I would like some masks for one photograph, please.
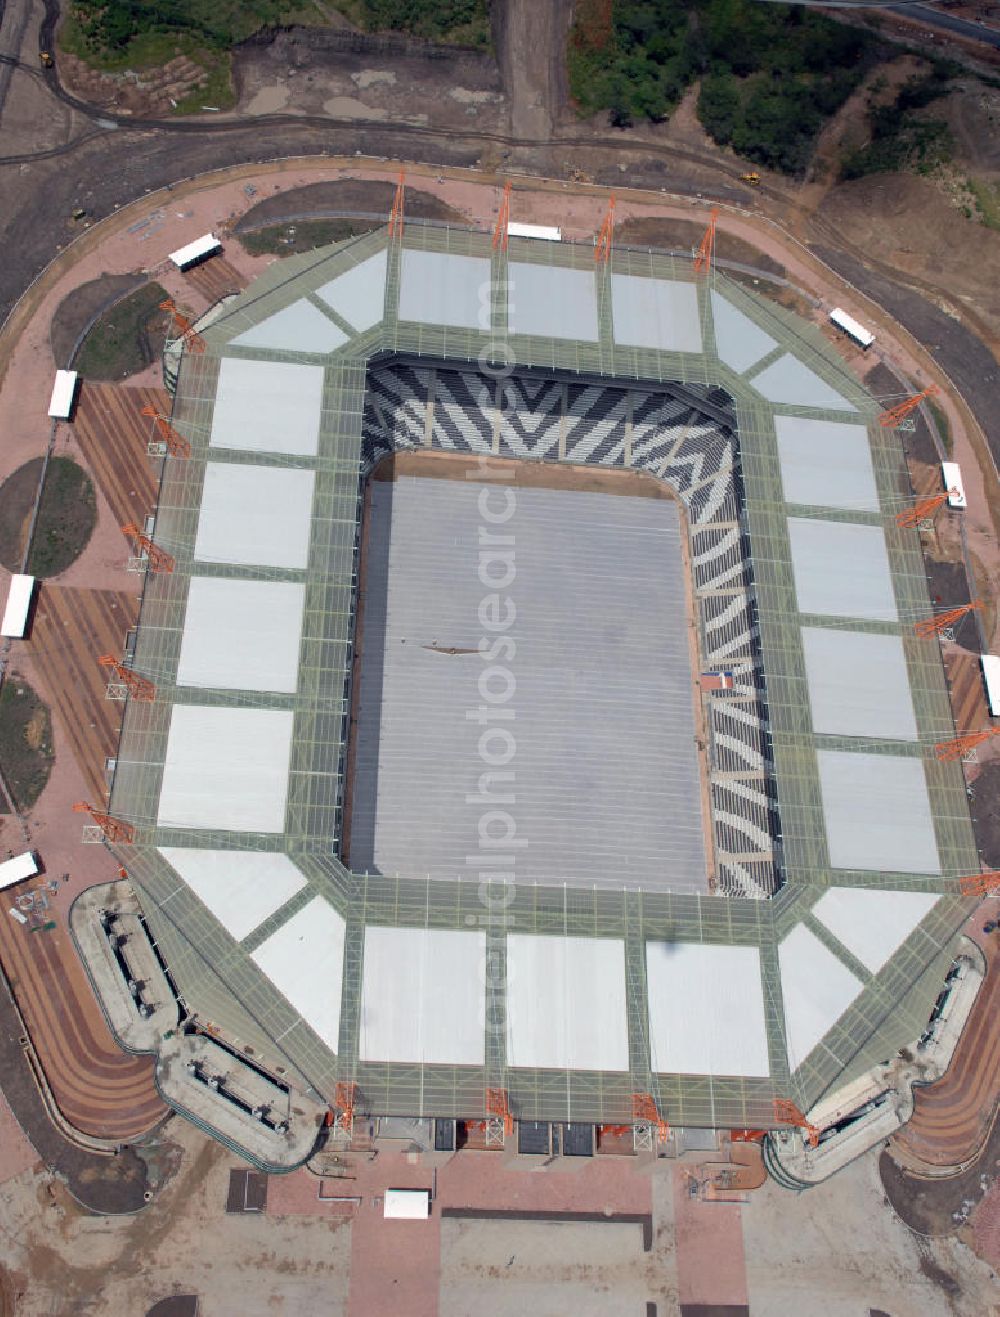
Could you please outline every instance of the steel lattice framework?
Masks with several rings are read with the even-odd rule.
[[[908,479],[898,436],[877,424],[879,408],[831,356],[819,333],[778,306],[754,298],[715,270],[695,284],[704,348],[698,353],[623,346],[614,341],[609,280],[616,272],[690,283],[690,262],[619,246],[596,269],[592,245],[519,240],[494,248],[489,234],[407,222],[405,233],[378,233],[276,264],[199,334],[206,351],[184,355],[170,425],[190,446],[190,457],[164,456],[153,542],[174,569],[146,576],[134,669],[156,685],[155,702],[128,701],[109,813],[134,828],[134,844],[117,848],[186,1005],[327,1101],[350,1090],[353,1112],[482,1116],[488,1090],[504,1091],[515,1117],[630,1122],[635,1094],[644,1094],[670,1124],[763,1128],[773,1124],[776,1097],[807,1111],[820,1095],[898,1049],[922,1031],[971,903],[958,892],[957,878],[978,869],[961,766],[934,758],[931,747],[955,734],[937,639],[913,635],[914,623],[930,611],[918,537],[892,515],[909,497]],[[338,859],[363,481],[380,452],[404,442],[405,428],[385,424],[385,403],[401,370],[470,372],[505,356],[527,371],[618,389],[627,400],[627,438],[613,460],[632,466],[643,455],[635,408],[653,394],[677,406],[677,433],[645,465],[664,479],[684,440],[680,432],[704,420],[708,456],[681,491],[689,512],[703,655],[721,636],[742,691],[752,734],[736,752],[763,783],[757,808],[772,844],[752,863],[731,866],[714,895],[520,886],[503,909],[485,909],[474,884],[351,874]],[[175,683],[220,361],[224,356],[315,362],[315,355],[234,347],[232,339],[383,250],[388,251],[384,317],[361,334],[331,315],[351,338],[326,360],[322,427],[315,459],[255,453],[255,463],[277,467],[308,465],[316,474],[308,572],[257,571],[271,580],[303,579],[307,596],[298,685],[291,696],[189,689]],[[711,296],[718,291],[777,344],[762,364],[789,352],[849,401],[867,426],[880,502],[889,515],[863,514],[859,520],[884,527],[900,624],[851,621],[854,630],[902,635],[919,734],[916,744],[814,735],[805,694],[801,626],[817,620],[798,613],[776,449],[773,405],[717,352]],[[485,932],[499,971],[489,993],[502,997],[505,936],[511,931],[619,938],[626,950],[629,1073],[509,1069],[502,1031],[487,1034],[484,1067],[360,1063],[358,1041],[364,928],[379,924],[415,928],[479,928]],[[285,830],[278,835],[158,827],[157,809],[171,709],[186,704],[289,709],[294,729]],[[644,943],[655,938],[758,948],[763,976],[770,1079],[659,1073],[650,1047]],[[803,920],[838,955],[841,951],[809,911],[834,880],[839,885],[941,892],[933,912],[878,975],[865,972],[863,991],[802,1065],[789,1068],[777,944]],[[822,817],[816,749],[859,749],[924,758],[942,873],[925,876],[831,870]],[[250,960],[251,952],[318,893],[347,920],[339,1048],[325,1047]],[[163,846],[284,852],[308,880],[306,890],[242,941],[235,941],[175,875],[158,851]],[[586,270],[597,280],[599,332],[596,342],[509,334],[504,296],[507,261]],[[398,319],[400,260],[405,249],[490,260],[493,290],[488,331]],[[712,713],[718,747],[734,743],[732,704],[719,700]],[[234,562],[198,571],[241,579],[247,570]],[[573,461],[558,445],[540,459]],[[212,460],[240,462],[241,454],[215,451]],[[721,561],[729,583],[712,574]]]

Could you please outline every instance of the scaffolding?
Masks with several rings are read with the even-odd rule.
[[[173,457],[190,458],[191,450],[189,442],[175,430],[165,415],[153,406],[144,406],[141,410],[142,415],[153,419],[159,436],[157,440],[151,441],[147,446],[148,455],[159,457],[165,453]]]
[[[508,249],[509,235],[511,184],[508,180],[503,187],[498,215],[494,228],[492,244],[494,249],[506,253]]]
[[[717,208],[712,208],[708,224],[695,255],[694,262],[695,273],[707,275],[711,272],[714,253],[715,234],[719,212]]]
[[[122,663],[113,656],[107,654],[101,656],[98,661],[100,665],[111,669],[118,681],[110,683],[107,689],[108,699],[123,700],[128,696],[140,701],[150,703],[154,701],[156,696],[156,689],[154,684]]]
[[[594,254],[595,262],[609,265],[611,259],[614,229],[614,221],[616,202],[614,192],[609,197],[608,208],[596,240]]]
[[[919,393],[908,398],[893,407],[882,412],[879,417],[879,423],[882,427],[891,428],[896,428],[918,408],[923,401],[929,397],[937,395],[940,391],[936,385],[932,384]]]

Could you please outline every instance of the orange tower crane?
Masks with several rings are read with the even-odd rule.
[[[335,1088],[334,1109],[334,1126],[337,1132],[348,1136],[352,1135],[357,1091],[355,1083],[351,1081],[338,1081]]]
[[[134,840],[134,828],[129,824],[97,809],[88,803],[84,802],[78,802],[73,805],[74,812],[88,814],[95,825],[100,828],[106,840],[112,843],[132,844]]]
[[[189,442],[174,429],[165,415],[152,406],[144,406],[141,410],[141,415],[153,418],[161,440],[165,445],[167,452],[172,456],[182,458],[190,458],[191,450]]]
[[[940,634],[952,626],[968,613],[982,609],[981,601],[975,600],[967,604],[950,609],[929,618],[922,619],[915,624],[914,631],[919,636],[925,638]]]
[[[795,1103],[787,1099],[775,1098],[773,1103],[774,1117],[777,1122],[802,1128],[811,1147],[817,1147],[820,1132],[817,1126],[810,1123]]]
[[[714,256],[714,246],[716,227],[719,210],[713,207],[710,213],[709,222],[696,253],[694,263],[694,269],[696,273],[709,274]]]
[[[111,668],[117,678],[126,688],[129,695],[139,702],[154,702],[156,694],[156,687],[150,680],[129,668],[109,654],[105,654],[100,657],[98,661],[101,666]]]
[[[896,522],[902,528],[914,527],[930,517],[944,504],[948,501],[949,493],[939,493],[917,501],[912,508],[905,509],[896,515]]]
[[[204,340],[194,327],[193,322],[186,316],[180,312],[172,298],[168,298],[159,304],[161,310],[167,311],[171,316],[177,337],[182,339],[184,346],[194,353],[202,353],[206,350]]]
[[[175,561],[171,555],[157,545],[132,522],[122,527],[123,533],[134,541],[137,554],[146,556],[149,571],[170,573],[174,571]]]
[[[668,1122],[662,1117],[652,1096],[647,1093],[634,1093],[632,1097],[632,1107],[633,1115],[636,1119],[656,1127],[657,1144],[665,1144],[670,1136],[670,1127]]]
[[[514,1120],[509,1105],[508,1094],[505,1089],[488,1088],[486,1092],[486,1105],[487,1115],[502,1120],[504,1132],[507,1136],[512,1133],[514,1128]]]
[[[389,236],[402,238],[404,227],[405,197],[405,169],[400,169],[389,220],[388,229]]]
[[[613,192],[609,198],[608,208],[596,241],[594,254],[595,262],[609,264],[612,252],[612,248],[616,200]]]
[[[961,877],[959,884],[961,895],[983,897],[1000,895],[1000,871],[990,871]]]
[[[1000,734],[1000,727],[995,727],[961,735],[955,738],[937,743],[934,748],[937,759],[944,762],[951,762],[963,758],[966,754],[991,738]]]
[[[492,244],[495,251],[499,246],[505,253],[508,249],[510,210],[510,200],[512,188],[511,182],[507,181],[504,185],[500,207],[494,230]]]
[[[907,399],[882,413],[879,418],[880,425],[884,427],[893,427],[915,410],[924,399],[939,393],[940,391],[936,385],[931,384],[921,392]]]

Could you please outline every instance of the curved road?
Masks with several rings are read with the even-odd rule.
[[[944,12],[928,4],[915,3],[913,4],[895,4],[886,6],[890,11],[916,22],[948,31],[965,39],[988,45],[996,49],[1000,49],[1000,31]]]
[[[421,158],[438,165],[474,166],[486,145],[536,154],[524,172],[559,172],[559,165],[540,168],[538,164],[599,148],[630,165],[632,186],[657,188],[668,163],[670,192],[701,196],[706,185],[695,174],[679,175],[676,168],[711,169],[727,181],[710,191],[716,199],[752,208],[753,194],[739,184],[743,165],[723,159],[706,160],[701,153],[666,143],[638,141],[609,133],[525,139],[506,134],[368,120],[335,120],[325,116],[264,115],[248,119],[180,120],[142,119],[101,110],[73,96],[61,85],[57,69],[46,72],[11,55],[0,55],[0,65],[17,68],[44,85],[51,96],[94,126],[64,145],[43,151],[0,157],[0,166],[18,172],[58,158],[62,166],[47,175],[3,232],[6,259],[0,269],[0,324],[27,285],[52,258],[73,207],[81,204],[98,220],[145,193],[226,165],[265,163],[295,155],[356,153],[383,158]],[[992,363],[966,395],[988,437],[995,460],[1000,461],[1000,423],[985,375],[995,376],[994,353],[1000,344],[985,320],[945,290],[911,275],[901,286],[898,271],[850,243],[818,214],[808,221],[819,238],[841,262],[829,261],[836,268],[872,272],[881,286],[895,295],[882,303],[919,341],[929,347],[955,381],[968,377],[969,360]],[[932,323],[936,309],[943,304],[975,332],[940,334]],[[787,215],[796,209],[795,195],[764,182],[755,192]],[[59,11],[58,0],[43,0],[45,15],[38,38],[43,49],[52,44]],[[17,22],[25,0],[6,0],[3,26]],[[611,166],[599,182],[614,186],[622,176]],[[922,18],[952,18],[918,4]],[[852,280],[862,288],[871,289],[871,279]]]

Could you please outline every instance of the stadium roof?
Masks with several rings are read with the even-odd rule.
[[[172,422],[191,442],[191,459],[165,458],[154,538],[176,561],[174,573],[147,575],[134,666],[158,684],[154,704],[128,703],[110,809],[136,826],[136,843],[122,852],[152,930],[188,1005],[326,1101],[340,1078],[357,1082],[365,1109],[394,1114],[481,1115],[486,1087],[505,1087],[519,1116],[628,1121],[632,1092],[649,1092],[676,1125],[766,1126],[774,1094],[794,1098],[802,1108],[920,1034],[968,909],[953,879],[979,868],[960,765],[937,763],[925,750],[953,728],[937,641],[916,640],[911,624],[931,611],[917,537],[893,520],[908,479],[898,437],[874,424],[876,407],[812,328],[718,275],[695,283],[688,264],[648,250],[616,249],[610,282],[589,246],[511,239],[509,256],[491,251],[488,234],[408,223],[402,243],[381,232],[274,265],[204,330],[207,352],[183,357]],[[376,455],[365,437],[371,424],[388,447],[424,444],[643,468],[673,484],[686,506],[704,652],[737,673],[737,700],[712,702],[714,815],[748,846],[772,847],[785,883],[770,901],[683,890],[630,891],[611,869],[589,888],[527,883],[488,901],[474,883],[350,873],[339,860],[361,483]],[[403,398],[386,426],[366,399],[367,370],[396,357],[424,384],[435,362],[468,371],[505,358],[557,383],[556,423],[530,430],[513,414],[491,428],[442,391],[439,417]],[[734,853],[725,890],[765,893]],[[604,418],[592,411],[609,383],[627,392]],[[739,740],[740,723],[757,726],[756,741]],[[781,833],[772,832],[771,775]]]

